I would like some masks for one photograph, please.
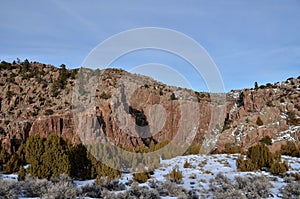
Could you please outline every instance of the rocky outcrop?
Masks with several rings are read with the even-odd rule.
[[[221,150],[225,145],[225,143],[230,143],[242,146],[242,148],[246,149],[260,141],[263,137],[268,136],[273,139],[273,145],[269,148],[273,151],[278,150],[282,144],[288,140],[298,142],[300,133],[300,128],[294,128],[300,125],[299,114],[300,116],[300,78],[296,79],[291,78],[285,82],[267,85],[257,89],[248,89],[237,91],[233,91],[228,94],[231,99],[231,104],[228,108],[227,119],[228,122],[225,130],[223,131],[218,140],[217,147]],[[264,124],[257,124],[258,117],[262,120]]]
[[[77,70],[66,71],[66,80],[62,83],[62,70],[51,66],[38,63],[30,63],[30,70],[26,71],[22,63],[11,64],[2,62],[0,69],[0,126],[3,130],[1,134],[2,146],[12,153],[30,136],[38,133],[43,136],[55,133],[74,143],[110,142],[115,145],[126,147],[134,147],[142,145],[148,145],[150,141],[159,142],[165,140],[169,140],[181,145],[194,143],[201,146],[201,152],[208,153],[216,147],[222,149],[228,143],[239,145],[245,149],[260,141],[264,136],[270,136],[274,142],[270,149],[275,150],[288,139],[298,142],[300,133],[299,123],[300,91],[300,79],[290,79],[281,83],[269,84],[260,88],[232,91],[226,95],[218,94],[200,93],[185,89],[165,85],[148,77],[129,73],[118,69],[95,70],[97,71],[86,70],[75,77]],[[257,124],[258,117],[262,120],[263,124]],[[92,79],[91,83],[85,79]]]

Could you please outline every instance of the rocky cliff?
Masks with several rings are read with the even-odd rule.
[[[247,148],[258,142],[267,135],[273,139],[272,150],[276,150],[285,140],[290,140],[298,143],[300,132],[299,122],[300,108],[300,78],[292,78],[280,83],[270,84],[252,89],[237,90],[226,94],[217,94],[201,93],[190,90],[165,85],[148,77],[129,73],[120,69],[92,70],[66,70],[63,65],[59,68],[35,62],[30,63],[26,61],[21,63],[11,63],[1,62],[0,69],[0,137],[2,146],[11,153],[15,152],[22,142],[30,136],[38,133],[44,136],[55,133],[75,143],[110,142],[116,145],[126,147],[135,147],[165,140],[174,141],[178,144],[197,144],[201,146],[201,152],[208,153],[216,147],[223,149],[226,142]]]

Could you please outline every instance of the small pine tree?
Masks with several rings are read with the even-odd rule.
[[[41,167],[45,167],[44,168],[46,172],[46,177],[49,178],[53,177],[57,177],[61,174],[65,174],[69,176],[70,176],[71,172],[70,153],[67,144],[62,138],[55,134],[51,134],[47,139],[45,143],[45,151],[43,155],[42,156],[42,163]]]
[[[22,65],[23,65],[22,69],[22,73],[28,72],[30,69],[30,64],[28,60],[29,59],[25,59]]]
[[[46,176],[47,175],[43,174],[45,172],[43,167],[39,165],[42,165],[42,156],[44,153],[45,149],[44,145],[45,139],[40,137],[39,134],[36,134],[36,135],[29,137],[26,143],[25,148],[25,154],[26,162],[30,164],[29,168],[28,169],[29,172],[32,176],[41,178],[45,178]]]
[[[174,93],[172,93],[170,97],[171,100],[177,100],[177,99]]]
[[[255,86],[254,84],[255,90],[258,90],[259,87],[257,82],[255,82]]]
[[[65,64],[61,64],[60,68],[61,67],[60,73],[58,79],[59,85],[61,89],[64,89],[65,85],[67,84],[68,72],[66,68],[66,65]]]

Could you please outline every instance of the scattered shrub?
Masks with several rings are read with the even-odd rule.
[[[42,198],[53,198],[57,199],[72,198],[76,198],[76,187],[74,183],[72,181],[68,180],[59,180],[59,181],[55,183],[51,183],[47,190],[47,193],[42,196]]]
[[[166,182],[160,182],[156,189],[157,189],[160,195],[163,196],[167,196],[176,197],[183,193],[186,193],[186,191],[183,187],[179,186],[174,182],[172,182],[168,180],[164,181]]]
[[[191,168],[191,164],[186,160],[184,164],[184,168]]]
[[[6,136],[6,132],[5,132],[4,128],[0,127],[0,135],[5,136]]]
[[[205,174],[209,174],[213,175],[213,172],[209,170],[205,170],[204,173]]]
[[[262,126],[264,124],[261,118],[260,119],[259,115],[256,121],[256,123],[258,126]]]
[[[218,173],[216,177],[211,179],[210,182],[209,187],[209,191],[212,192],[213,198],[265,198],[270,196],[270,190],[273,186],[272,185],[269,181],[267,177],[263,176],[255,176],[251,177],[245,176],[236,176],[235,179],[235,183],[233,184],[231,180],[223,174],[222,173]]]
[[[8,162],[6,163],[4,172],[7,173],[11,173],[18,172],[20,167],[21,165],[22,167],[22,163],[17,153],[13,154],[15,155],[12,155]]]
[[[273,85],[271,83],[267,83],[266,86],[268,88],[272,88]]]
[[[18,173],[18,181],[22,181],[25,180],[26,172],[26,170],[22,167],[24,166],[20,166]]]
[[[171,182],[181,183],[182,179],[183,175],[182,177],[182,173],[179,169],[178,166],[175,166],[171,172],[170,172],[168,176],[170,177],[168,178],[172,181]]]
[[[294,182],[287,184],[287,185],[280,189],[280,192],[283,194],[283,198],[289,199],[292,198],[299,198],[300,196],[300,183],[298,182]]]
[[[241,153],[242,151],[241,147],[233,143],[226,143],[224,148],[221,152],[221,153],[230,154]]]
[[[18,183],[14,181],[11,181],[7,180],[3,181],[1,177],[0,180],[0,197],[6,199],[17,199],[21,189]]]
[[[1,147],[1,144],[0,146],[0,170],[3,170],[3,165],[8,161],[9,157],[9,155],[5,149]]]
[[[102,92],[99,97],[102,99],[107,99],[111,98],[111,94],[103,92]]]
[[[275,107],[274,103],[271,101],[269,101],[265,104],[270,107]]]
[[[50,187],[52,182],[45,179],[39,180],[41,179],[35,179],[28,175],[27,177],[26,175],[25,181],[23,181],[21,182],[22,196],[27,197],[41,197],[47,193],[48,187]]]
[[[12,91],[8,90],[6,93],[6,98],[9,100],[13,97],[14,93]]]
[[[229,116],[229,114],[228,112],[224,121],[222,132],[228,129],[230,129],[232,121]]]
[[[235,188],[242,191],[246,196],[248,198],[266,198],[270,196],[270,188],[274,187],[273,186],[269,181],[268,178],[263,175],[259,175],[261,176],[257,176],[249,177],[247,176],[243,177],[239,176],[235,177],[236,182],[235,184]]]
[[[44,115],[51,115],[55,112],[51,109],[47,109],[44,111]]]
[[[245,95],[244,92],[241,92],[237,101],[237,107],[245,106],[244,105],[244,99]]]
[[[171,100],[177,100],[177,99],[174,93],[172,93],[170,97]]]
[[[159,199],[161,198],[156,190],[149,190],[149,188],[144,186],[138,186],[138,184],[137,183],[133,183],[130,189],[123,193],[120,193],[116,195],[109,195],[105,198],[119,198],[123,199],[132,198],[136,198],[153,199]]]
[[[272,139],[268,136],[263,137],[260,141],[262,143],[268,145],[272,145]]]
[[[300,149],[297,148],[295,143],[294,143],[290,141],[289,140],[286,144],[282,145],[281,144],[281,149],[280,151],[282,155],[286,155],[294,157],[300,157]]]
[[[92,185],[86,184],[88,185],[85,185],[80,188],[79,189],[79,193],[78,195],[82,197],[82,196],[86,197],[95,198],[101,198],[102,196],[102,191],[101,187],[96,184],[90,184]]]
[[[295,125],[295,126],[300,124],[300,119],[298,118],[297,117],[295,112],[294,111],[290,111],[286,114],[288,115],[287,120],[287,124],[290,125]]]
[[[101,177],[97,176],[96,180],[96,184],[101,186],[101,188],[111,191],[118,191],[125,190],[125,186],[124,184],[119,182],[119,180],[113,179],[111,179],[107,177]]]
[[[188,149],[187,150],[184,155],[199,154],[200,150],[200,146],[198,145],[190,145]]]
[[[259,88],[261,89],[265,89],[267,87],[264,85],[260,85]]]
[[[147,182],[147,181],[151,176],[149,172],[137,172],[139,173],[134,173],[133,175],[133,179],[138,182],[140,183],[144,183]]]
[[[257,165],[254,163],[253,163],[251,159],[248,159],[244,160],[244,156],[241,155],[241,157],[240,155],[236,161],[236,164],[238,169],[243,172],[248,171],[258,170],[259,169]]]
[[[286,162],[280,163],[282,162],[275,162],[271,165],[270,172],[274,175],[278,175],[283,173],[287,173],[286,172],[288,169],[288,164]]]
[[[293,173],[292,175],[295,179],[296,181],[300,181],[300,174],[298,173]]]
[[[209,191],[211,191],[215,199],[216,198],[224,199],[227,198],[245,198],[245,197],[239,190],[235,190],[233,185],[230,179],[221,173],[218,173],[216,177],[211,179],[210,178]]]
[[[5,120],[4,123],[6,125],[8,125],[10,122],[10,120]]]

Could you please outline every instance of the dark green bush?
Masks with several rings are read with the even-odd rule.
[[[280,163],[282,162],[274,162],[271,166],[270,171],[272,174],[277,175],[281,174],[286,173],[287,170],[288,172],[288,164],[286,162]]]
[[[259,168],[266,167],[270,168],[274,161],[274,156],[265,145],[261,144],[257,144],[257,145],[250,147],[247,152],[247,158],[251,159],[253,163],[257,165],[258,167]]]
[[[9,89],[6,93],[6,98],[10,100],[13,96],[15,94],[11,91]]]
[[[177,100],[177,99],[174,93],[172,93],[170,97],[171,100]]]
[[[272,139],[268,136],[263,137],[260,141],[262,143],[268,145],[272,145]]]
[[[236,159],[236,164],[238,169],[243,172],[250,171],[258,170],[259,169],[257,165],[253,162],[252,161],[251,159],[244,159],[244,156],[239,156],[237,160]]]
[[[276,155],[272,154],[269,150],[268,147],[263,144],[259,144],[249,148],[247,152],[247,156],[245,160],[244,155],[239,157],[236,162],[237,168],[241,171],[250,171],[262,169],[266,168],[270,169],[270,172],[274,174],[278,174],[285,173],[288,169],[288,165],[285,163],[281,163],[280,160],[281,160],[280,153],[276,153]]]
[[[224,148],[221,152],[221,153],[230,154],[241,153],[242,151],[241,147],[233,143],[226,143]]]
[[[6,163],[4,172],[7,173],[11,173],[18,172],[19,169],[22,164],[21,160],[19,158],[18,154],[14,153],[16,154],[12,155],[8,162]]]
[[[51,115],[55,112],[51,109],[47,109],[44,111],[44,115]]]

